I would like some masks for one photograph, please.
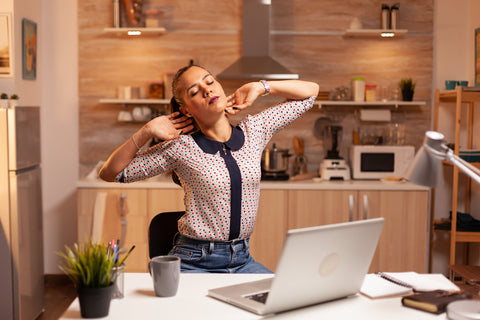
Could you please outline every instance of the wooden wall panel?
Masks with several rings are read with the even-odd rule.
[[[125,85],[146,87],[150,82],[162,80],[165,72],[172,72],[185,65],[192,59],[216,74],[235,61],[241,55],[241,0],[199,1],[150,0],[145,2],[145,6],[157,7],[165,11],[164,22],[169,34],[157,37],[129,38],[103,34],[103,28],[110,26],[112,18],[111,1],[84,0],[78,2],[79,11],[79,78],[80,112],[80,177],[100,160],[105,160],[112,151],[139,128],[141,123],[118,123],[115,118],[123,106],[99,104],[99,98],[115,98],[118,86]],[[341,35],[354,17],[358,17],[366,28],[377,28],[379,24],[381,0],[349,0],[345,1],[327,0],[272,0],[271,56],[305,79],[318,82],[322,91],[349,84],[351,77],[361,75],[367,77],[367,82],[391,88],[403,77],[411,77],[418,81],[414,99],[428,100],[426,106],[392,109],[392,122],[407,123],[407,143],[419,147],[424,133],[430,126],[433,59],[433,0],[401,0],[398,27],[410,30],[405,36],[397,39],[363,38],[346,38]],[[356,114],[360,108],[331,108],[316,108],[274,137],[273,141],[282,148],[293,150],[293,136],[298,135],[305,139],[306,154],[310,163],[309,170],[316,170],[325,153],[324,140],[314,135],[315,121],[321,117],[328,117],[339,121],[344,126],[342,154],[346,156],[350,143],[353,126],[386,128],[386,124],[360,123]],[[248,110],[231,119],[236,122],[248,113],[255,113],[272,104],[274,100],[262,98]],[[227,93],[233,92],[244,81],[238,80],[222,81]]]

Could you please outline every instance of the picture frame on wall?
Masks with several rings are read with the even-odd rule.
[[[12,46],[11,23],[11,15],[8,13],[0,13],[0,78],[4,78],[13,77],[13,61]]]
[[[22,75],[23,79],[36,80],[37,54],[37,24],[30,20],[24,18],[22,21],[22,70],[23,74]]]
[[[475,62],[474,60],[475,66],[475,86],[480,86],[480,28],[476,28],[478,29],[475,29]]]

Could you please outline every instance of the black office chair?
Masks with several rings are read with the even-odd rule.
[[[149,256],[151,258],[161,255],[167,255],[173,247],[173,239],[175,235],[178,231],[178,219],[184,215],[186,211],[175,211],[173,212],[165,212],[157,214],[151,221],[149,227],[148,234]]]

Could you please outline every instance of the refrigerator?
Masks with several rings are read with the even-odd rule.
[[[42,201],[40,153],[40,112],[39,107],[17,107],[6,109],[0,108],[0,289],[0,319],[28,320],[37,318],[43,311],[44,307],[43,297],[44,289],[42,211]]]

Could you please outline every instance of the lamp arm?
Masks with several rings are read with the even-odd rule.
[[[466,161],[455,155],[451,149],[448,149],[445,156],[446,160],[461,170],[471,178],[480,184],[480,170],[475,167]]]

